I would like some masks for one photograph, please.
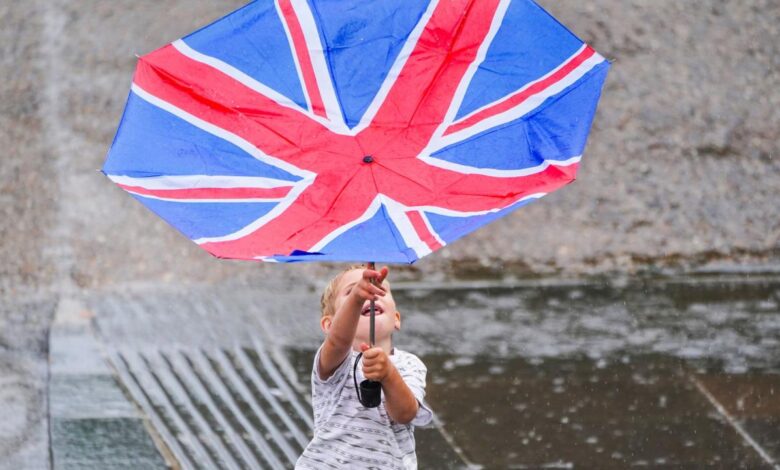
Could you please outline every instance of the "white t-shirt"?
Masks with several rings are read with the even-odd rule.
[[[327,380],[322,380],[318,370],[320,348],[315,356],[312,374],[312,402],[314,414],[314,436],[298,460],[295,468],[320,470],[325,468],[387,469],[409,470],[418,468],[415,450],[414,426],[424,426],[432,421],[432,412],[424,401],[427,368],[416,355],[396,349],[389,357],[419,403],[418,413],[410,424],[398,424],[391,421],[385,409],[383,393],[381,404],[375,408],[366,408],[358,401],[353,378],[354,361],[358,353],[353,350]],[[362,360],[357,367],[357,380],[358,386],[363,379]]]

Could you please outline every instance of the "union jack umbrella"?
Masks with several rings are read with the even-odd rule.
[[[140,58],[122,120],[103,169],[108,177],[189,238],[217,257],[283,262],[368,260],[408,264],[496,219],[574,180],[609,64],[531,0],[264,0],[253,2],[208,26]]]

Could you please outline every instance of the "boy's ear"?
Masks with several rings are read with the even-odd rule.
[[[332,319],[330,315],[327,315],[322,317],[320,322],[322,331],[325,333],[328,333],[332,323]]]
[[[401,327],[401,314],[398,310],[395,313],[394,325],[394,329],[398,331],[400,331]]]

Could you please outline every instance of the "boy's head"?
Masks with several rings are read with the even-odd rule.
[[[335,276],[326,287],[321,297],[321,328],[326,334],[329,330],[334,316],[341,306],[349,299],[351,288],[361,280],[366,267],[362,265],[353,265]],[[390,283],[386,280],[382,283],[386,290],[386,295],[375,301],[375,337],[378,344],[392,338],[392,333],[396,330],[400,330],[401,318],[390,290]],[[365,301],[362,310],[355,337],[355,345],[369,342],[369,301]]]

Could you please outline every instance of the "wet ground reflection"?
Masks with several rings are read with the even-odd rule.
[[[707,280],[701,283],[674,282],[607,286],[533,286],[512,289],[452,290],[397,289],[396,296],[404,315],[403,330],[395,344],[420,355],[429,368],[428,397],[447,430],[468,460],[485,468],[772,468],[780,453],[780,285],[775,281],[740,283]],[[299,351],[293,355],[302,379],[307,380],[313,351]],[[423,468],[437,468],[436,451],[424,444],[418,452]]]
[[[430,370],[429,393],[431,403],[457,442],[472,461],[494,468],[537,468],[541,466],[589,468],[624,468],[630,466],[658,466],[682,468],[711,465],[717,468],[761,468],[765,463],[716,412],[690,379],[690,371],[682,360],[662,356],[626,357],[619,361],[606,363],[589,359],[549,359],[542,361],[519,359],[476,358],[472,361],[457,360],[449,356],[426,356],[425,360]],[[780,379],[774,382],[780,393]]]

